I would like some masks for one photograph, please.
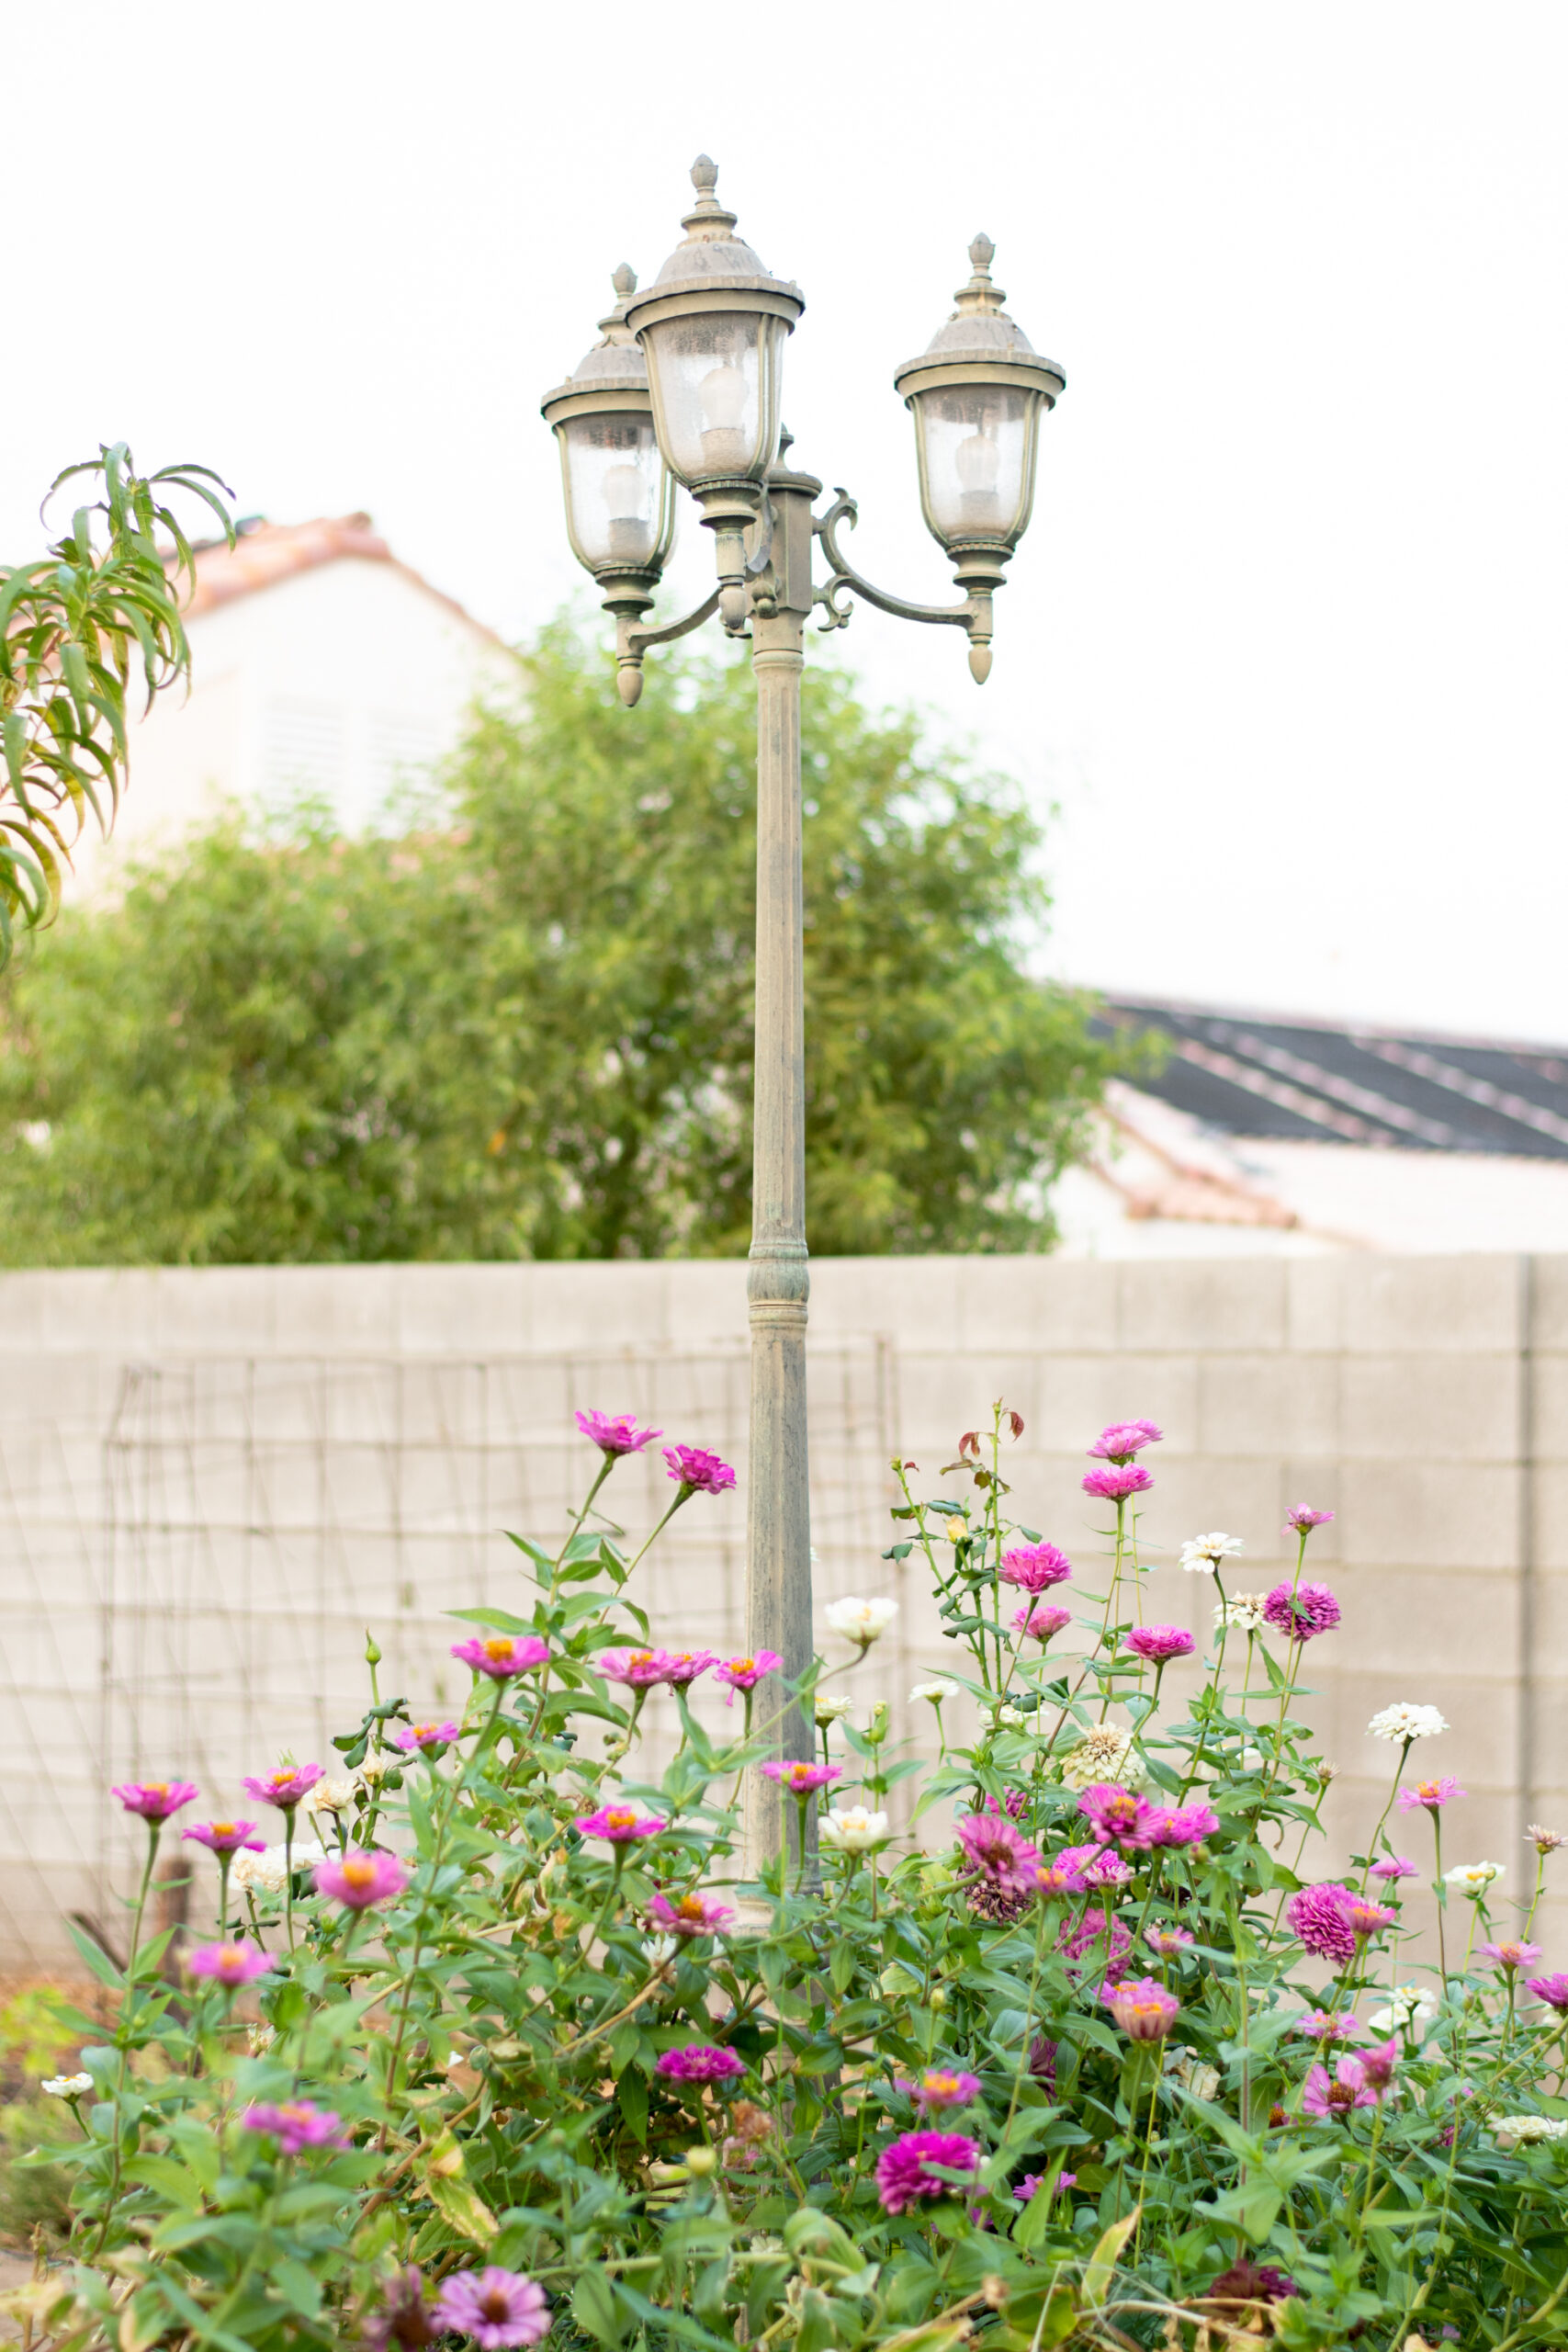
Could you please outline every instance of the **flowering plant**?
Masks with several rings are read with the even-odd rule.
[[[1292,2352],[1481,2342],[1500,2352],[1568,2342],[1568,1973],[1528,1974],[1548,1954],[1529,1939],[1555,1832],[1533,1826],[1534,1892],[1496,1920],[1498,1865],[1442,1866],[1443,1820],[1463,1799],[1451,1779],[1430,1817],[1437,1936],[1404,1908],[1411,1866],[1384,1835],[1413,1743],[1446,1729],[1435,1710],[1396,1700],[1369,1727],[1399,1751],[1382,1816],[1363,1851],[1308,1860],[1330,1777],[1297,1706],[1302,1661],[1339,1620],[1302,1576],[1319,1511],[1292,1510],[1296,1576],[1262,1630],[1219,1605],[1207,1659],[1145,1619],[1134,1484],[1104,1482],[1158,1440],[1152,1423],[1118,1423],[1091,1446],[1090,1493],[1115,1513],[1094,1567],[1006,1519],[1000,1408],[988,1444],[968,1432],[953,1466],[980,1498],[904,1495],[892,1555],[928,1564],[953,1655],[919,1694],[979,1723],[966,1745],[949,1722],[935,1765],[898,1753],[881,1704],[850,1721],[829,1684],[859,1670],[895,1604],[858,1600],[822,1612],[836,1638],[796,1684],[777,1658],[655,1647],[626,1553],[590,1520],[592,1496],[635,1446],[631,1422],[581,1415],[598,1463],[591,1496],[558,1547],[518,1539],[534,1587],[518,1608],[467,1611],[468,1704],[437,1718],[380,1695],[373,1642],[366,1717],[335,1743],[353,1788],[330,1809],[333,1851],[304,1839],[254,1855],[249,1823],[213,1823],[216,1942],[203,1922],[178,1972],[141,1917],[178,1782],[135,1784],[147,1858],[125,1969],[82,1944],[118,2009],[114,2033],[50,2086],[78,2124],[71,2257],[9,2298],[35,2348],[538,2343],[618,2352],[951,2352],[973,2335],[998,2352],[1278,2343]],[[1079,1636],[1043,1645],[1012,1599],[1043,1560]],[[747,1850],[742,1799],[767,1780],[784,1851]],[[681,1502],[728,1494],[716,1458],[682,1447]],[[291,1817],[310,1766],[258,1776],[252,1787]],[[680,1739],[657,1779],[641,1763],[644,1725],[661,1718]],[[1204,1570],[1221,1583],[1236,1539],[1202,1537]]]

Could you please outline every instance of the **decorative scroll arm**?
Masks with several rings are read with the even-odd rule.
[[[659,628],[646,628],[635,626],[630,616],[623,614],[617,617],[617,690],[623,704],[630,707],[639,700],[642,685],[641,665],[644,653],[651,647],[676,640],[703,626],[719,609],[720,591],[716,588],[701,605],[679,619]]]
[[[838,544],[837,530],[842,521],[853,527],[858,521],[857,502],[840,486],[827,513],[813,519],[813,526],[832,568],[829,578],[816,591],[816,602],[823,607],[824,618],[818,626],[822,632],[848,626],[852,608],[838,600],[847,591],[891,616],[920,623],[954,625],[964,628],[970,639],[969,667],[978,682],[987,676],[991,662],[992,596],[988,586],[977,586],[964,601],[955,605],[936,606],[910,602],[876,588],[848,561]]]

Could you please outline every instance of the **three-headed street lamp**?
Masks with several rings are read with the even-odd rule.
[[[942,607],[912,603],[874,587],[844,558],[836,534],[857,519],[855,503],[840,489],[821,516],[812,513],[823,483],[789,465],[780,404],[784,346],[805,306],[797,286],[770,276],[716,196],[716,167],[705,155],[691,170],[698,199],[682,222],[687,233],[646,292],[623,265],[601,341],[542,406],[559,445],[570,542],[615,622],[619,696],[629,707],[638,701],[646,650],[694,631],[716,611],[728,636],[750,639],[758,695],[757,885],[753,1220],[748,1285],[751,1342],[747,1646],[778,1651],[792,1680],[807,1672],[813,1656],[805,1368],[808,1281],[806,1233],[800,701],[806,624],[819,606],[823,631],[847,626],[853,596],[900,618],[962,627],[976,682],[990,672],[993,597],[1032,512],[1040,422],[1066,381],[1007,315],[988,270],[995,248],[983,234],[969,245],[972,274],[925,353],[897,368],[894,383],[914,416],[922,514],[952,562],[963,602]],[[718,588],[698,609],[662,628],[644,627],[674,540],[674,485],[689,490],[714,536]],[[751,1816],[753,1852],[776,1851],[784,1832],[775,1791],[764,1782],[766,1812]],[[781,1753],[809,1758],[814,1736],[804,1710],[791,1709],[782,1728]],[[813,538],[821,540],[829,576],[813,582]]]

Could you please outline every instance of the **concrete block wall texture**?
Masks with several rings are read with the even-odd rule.
[[[285,1747],[314,1756],[363,1709],[367,1623],[388,1652],[381,1680],[423,1705],[457,1695],[449,1610],[513,1598],[518,1561],[497,1530],[557,1531],[592,1460],[570,1427],[576,1406],[628,1408],[745,1466],[744,1265],[652,1264],[248,1269],[17,1273],[0,1277],[0,1512],[7,1566],[0,1597],[0,1966],[60,1965],[64,1910],[104,1916],[132,1851],[102,1791],[128,1771],[188,1771],[220,1805]],[[1069,1551],[1082,1588],[1097,1585],[1105,1517],[1080,1492],[1084,1448],[1106,1419],[1145,1415],[1165,1427],[1139,1534],[1151,1573],[1145,1612],[1210,1634],[1213,1586],[1175,1566],[1182,1538],[1218,1525],[1246,1541],[1229,1587],[1261,1590],[1290,1567],[1283,1511],[1299,1500],[1337,1511],[1308,1556],[1340,1598],[1345,1623],[1313,1647],[1310,1714],[1339,1771],[1307,1867],[1328,1875],[1379,1816],[1397,1754],[1365,1736],[1370,1715],[1395,1699],[1438,1705],[1453,1727],[1410,1765],[1454,1773],[1471,1794],[1449,1819],[1446,1855],[1505,1862],[1504,1892],[1529,1892],[1528,1819],[1568,1827],[1568,1258],[1321,1259],[1071,1263],[1034,1258],[818,1261],[812,1271],[811,1384],[814,1527],[820,1593],[896,1591],[905,1604],[896,1633],[839,1687],[890,1700],[898,1731],[929,1745],[934,1726],[908,1689],[952,1663],[919,1560],[886,1564],[894,1453],[919,1460],[923,1491],[963,1491],[934,1475],[999,1396],[1024,1415],[1025,1436],[1006,1453],[1014,1510]],[[743,1639],[744,1495],[691,1503],[638,1577],[666,1635],[732,1649]],[[618,1473],[609,1503],[637,1529],[669,1494],[657,1462]],[[1542,1912],[1552,1964],[1568,1962],[1568,1898]],[[1427,1868],[1427,1816],[1394,1816],[1401,1848]]]

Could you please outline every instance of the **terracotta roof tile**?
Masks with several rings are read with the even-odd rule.
[[[289,526],[259,521],[243,529],[232,548],[219,540],[196,550],[196,585],[184,610],[188,619],[295,576],[347,557],[387,563],[497,646],[504,642],[458,604],[394,557],[387,541],[374,529],[367,514],[355,513],[334,518],[322,517]]]

